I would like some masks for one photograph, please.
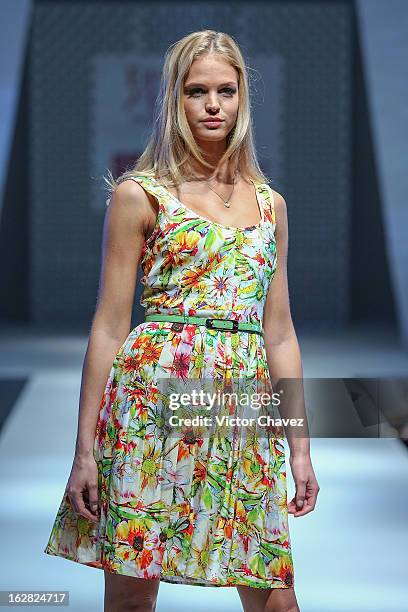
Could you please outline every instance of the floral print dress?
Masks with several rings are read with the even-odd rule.
[[[65,491],[44,552],[117,574],[201,586],[230,586],[243,585],[261,588],[287,588],[294,584],[294,575],[288,521],[284,433],[279,427],[229,430],[227,435],[163,435],[164,394],[160,392],[159,381],[209,380],[227,385],[230,380],[270,382],[263,334],[215,329],[188,323],[144,321],[132,329],[115,356],[100,403],[93,453],[98,467],[100,519],[96,524],[75,514]],[[258,224],[242,228],[217,224],[192,211],[156,180],[140,173],[130,176],[158,200],[159,210],[154,230],[144,244],[141,256],[143,292],[140,302],[147,314],[181,314],[230,319],[262,324],[265,300],[276,269],[275,213],[272,188],[268,184],[253,181],[262,218]],[[237,414],[240,409],[233,403],[224,408],[230,414]]]

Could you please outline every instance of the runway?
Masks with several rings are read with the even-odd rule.
[[[71,468],[75,440],[81,368],[86,346],[86,337],[53,336],[10,328],[1,335],[2,414],[12,411],[3,423],[0,440],[1,486],[3,501],[0,510],[3,541],[2,590],[67,590],[70,594],[70,609],[75,612],[103,609],[103,572],[64,559],[47,556],[43,551]],[[408,450],[399,439],[313,438],[311,444],[313,465],[320,487],[316,510],[304,517],[289,519],[295,566],[295,587],[301,612],[403,612],[407,611],[408,579],[408,520]],[[408,372],[408,357],[399,346],[393,333],[376,327],[350,332],[299,334],[305,376],[362,376],[397,375]],[[156,612],[174,612],[182,610],[200,612],[238,612],[242,609],[236,588],[212,588],[161,583]],[[13,384],[21,387],[15,402],[7,401]],[[295,487],[287,464],[289,500],[293,497]]]

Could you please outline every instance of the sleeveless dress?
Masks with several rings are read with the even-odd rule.
[[[197,437],[163,436],[163,406],[158,380],[211,380],[226,383],[232,379],[270,383],[263,335],[241,331],[218,330],[187,323],[144,321],[132,329],[114,358],[100,405],[93,452],[98,468],[98,490],[101,507],[99,523],[95,523],[75,514],[65,490],[44,552],[114,573],[143,578],[158,578],[166,582],[205,586],[248,586],[262,588],[289,588],[295,583],[288,521],[284,432],[280,427],[260,428],[243,436],[243,427],[229,434]],[[154,178],[137,174],[130,176],[158,200],[159,210],[154,230],[143,245],[141,260],[143,292],[140,302],[147,314],[181,314],[230,319],[262,324],[265,299],[276,269],[275,214],[272,188],[268,184],[253,181],[262,218],[258,224],[242,228],[217,224],[192,211]],[[237,414],[239,407],[228,404],[229,413]]]

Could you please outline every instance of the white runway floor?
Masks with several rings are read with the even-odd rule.
[[[0,439],[0,463],[2,557],[1,590],[69,590],[71,612],[103,611],[104,572],[71,561],[46,555],[43,551],[71,468],[75,440],[81,368],[86,346],[86,337],[46,336],[15,330],[1,336],[1,378],[30,377],[4,426]],[[313,438],[311,442],[313,466],[321,488],[315,511],[301,518],[289,517],[295,567],[295,586],[301,612],[408,612],[408,449],[397,439]],[[305,377],[406,375],[408,371],[408,352],[399,348],[394,334],[376,328],[350,332],[299,334]],[[161,584],[156,612],[240,612],[242,608],[235,588],[218,588]],[[288,462],[288,499],[292,498],[295,490]]]

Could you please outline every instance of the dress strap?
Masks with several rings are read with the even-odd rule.
[[[269,183],[264,183],[261,187],[262,196],[264,204],[264,209],[265,215],[269,222],[276,226],[275,202],[273,191]]]
[[[163,199],[164,195],[163,192],[153,178],[149,176],[141,174],[130,175],[120,176],[117,180],[117,185],[127,180],[132,180],[140,184],[144,190],[155,197],[158,202],[160,210],[164,209]],[[106,201],[106,205],[108,206],[110,202],[111,198],[110,196]]]

